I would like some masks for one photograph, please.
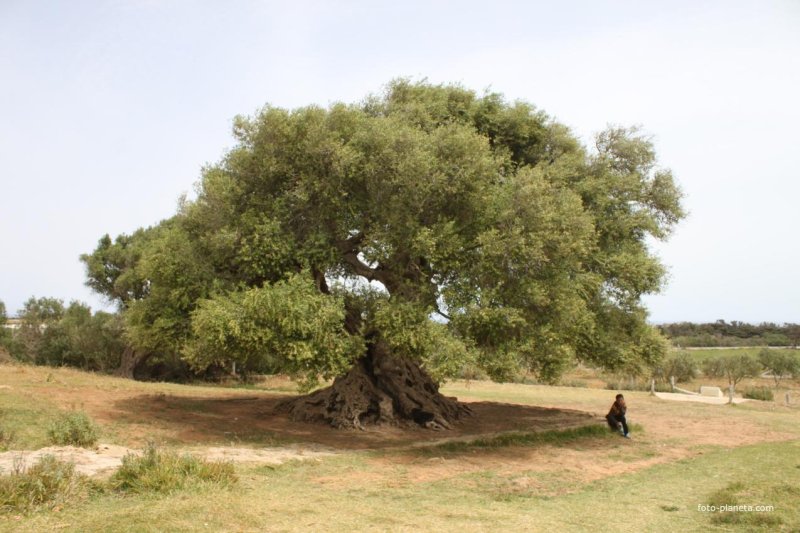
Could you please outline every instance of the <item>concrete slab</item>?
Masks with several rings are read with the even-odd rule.
[[[700,386],[700,395],[703,396],[715,397],[719,398],[724,397],[722,390],[718,387],[714,386]]]

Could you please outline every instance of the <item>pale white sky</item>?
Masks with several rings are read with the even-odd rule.
[[[459,82],[478,91],[488,88],[536,104],[587,140],[609,123],[640,126],[654,137],[662,165],[672,168],[685,194],[689,215],[669,242],[654,247],[672,272],[664,293],[647,298],[653,322],[726,320],[800,322],[799,248],[795,234],[800,228],[800,133],[800,1],[547,1],[443,2],[431,1],[227,2],[132,0],[58,1],[0,0],[0,296],[12,314],[32,295],[84,300],[97,308],[102,302],[82,285],[86,277],[77,256],[91,251],[102,234],[128,233],[174,214],[180,193],[191,191],[203,164],[217,160],[232,144],[230,129],[233,115],[252,112],[265,103],[286,107],[359,100],[397,76],[426,77],[433,82]]]

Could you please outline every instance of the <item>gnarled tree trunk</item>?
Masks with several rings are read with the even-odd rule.
[[[114,371],[114,375],[125,378],[134,379],[134,374],[137,367],[145,362],[150,357],[150,353],[135,350],[133,347],[128,346],[122,353],[119,367]]]
[[[365,425],[400,425],[415,424],[432,429],[450,429],[461,417],[470,414],[470,409],[453,398],[442,395],[432,378],[413,361],[394,355],[381,340],[371,345],[367,353],[343,376],[336,378],[331,386],[307,395],[285,401],[278,408],[288,412],[293,420],[323,422],[339,428],[354,428],[363,429]]]

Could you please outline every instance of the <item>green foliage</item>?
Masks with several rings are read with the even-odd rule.
[[[670,377],[674,377],[677,383],[692,381],[697,375],[699,370],[696,360],[687,352],[684,351],[666,360],[660,365],[656,366],[653,372],[653,377],[659,381],[669,383]]]
[[[745,389],[743,393],[744,398],[759,400],[764,401],[774,401],[774,394],[771,388],[765,387],[750,387]]]
[[[60,461],[51,455],[45,455],[37,463],[25,469],[20,462],[16,463],[9,474],[0,476],[0,512],[5,513],[17,512],[27,513],[45,508],[50,509],[76,503],[87,497],[98,488],[86,476],[76,473],[74,464]]]
[[[271,285],[228,294],[201,301],[192,316],[193,340],[185,347],[184,356],[195,367],[202,368],[229,360],[237,361],[243,368],[256,364],[274,371],[280,370],[301,378],[308,387],[315,384],[319,373],[327,378],[342,372],[351,366],[353,357],[363,352],[362,337],[343,335],[341,329],[345,314],[343,299],[319,294],[309,277],[298,274]]]
[[[86,266],[88,280],[86,284],[93,289],[119,305],[123,306],[129,302],[143,297],[148,292],[145,280],[138,276],[136,267],[142,252],[137,245],[144,230],[138,230],[133,236],[121,235],[113,242],[108,234],[104,235],[99,241],[94,253],[81,255],[81,259]]]
[[[450,334],[446,325],[432,321],[424,308],[412,303],[376,297],[366,318],[367,328],[380,332],[380,336],[395,353],[419,360],[434,379],[441,381],[449,377],[455,377],[465,365],[475,364],[475,353],[468,348],[462,340]]]
[[[125,346],[122,320],[119,315],[102,312],[92,313],[90,307],[80,302],[74,301],[66,308],[60,299],[31,297],[26,303],[20,315],[21,326],[12,337],[0,338],[0,346],[4,346],[17,358],[40,364],[55,366],[73,366],[88,370],[108,371],[118,366],[120,355]]]
[[[758,355],[759,361],[764,368],[771,373],[777,387],[781,379],[790,375],[795,377],[800,375],[800,358],[795,354],[780,350],[773,350],[765,348],[760,351]]]
[[[129,454],[124,457],[121,465],[108,482],[112,489],[120,492],[141,494],[154,493],[169,493],[199,483],[228,486],[236,482],[237,480],[232,462],[208,461],[187,454],[179,455],[173,452],[159,450],[154,444],[149,443],[141,455]]]
[[[164,358],[180,355],[196,367],[238,361],[249,367],[280,368],[305,378],[341,373],[377,335],[405,357],[415,358],[439,376],[453,375],[466,364],[480,363],[493,378],[506,379],[532,370],[541,381],[553,382],[577,360],[612,369],[630,369],[658,363],[667,349],[664,339],[648,324],[640,296],[659,290],[665,270],[647,248],[647,238],[664,239],[682,216],[679,193],[668,171],[658,168],[651,141],[635,129],[611,128],[598,136],[594,153],[587,150],[565,128],[526,102],[508,103],[498,94],[479,95],[462,87],[395,80],[383,94],[354,105],[311,106],[290,111],[267,106],[253,117],[236,117],[234,131],[238,143],[219,163],[204,168],[196,201],[184,201],[175,217],[129,236],[103,237],[94,252],[83,257],[91,287],[118,303],[123,312],[127,339],[136,350]],[[447,317],[447,325],[432,324],[430,313]],[[377,299],[362,288],[369,283],[384,295]],[[263,299],[269,311],[252,306]]]
[[[18,314],[21,320],[20,327],[14,334],[16,349],[14,355],[19,358],[34,362],[40,362],[40,353],[45,342],[44,335],[48,328],[58,322],[64,316],[64,306],[62,300],[54,298],[41,298],[31,297],[25,302],[22,311]]]
[[[458,371],[455,377],[461,379],[468,381],[477,380],[485,380],[489,379],[488,374],[479,366],[473,363],[471,364],[466,364],[461,368]]]
[[[42,340],[36,357],[37,363],[55,366],[72,366],[88,370],[110,371],[119,366],[120,355],[125,347],[123,325],[120,315],[103,312],[92,313],[90,307],[80,302],[72,302],[65,310],[61,318],[47,327],[42,336]]]
[[[728,379],[729,384],[735,385],[745,378],[750,377],[754,377],[759,374],[761,367],[757,360],[748,355],[739,355],[737,356],[731,356],[714,358],[704,361],[703,366],[703,371],[706,376],[711,377],[724,377]]]
[[[48,436],[53,444],[62,445],[71,445],[83,447],[90,447],[97,443],[99,435],[98,428],[86,413],[82,411],[70,411],[61,414],[57,419],[52,422],[48,428]]]

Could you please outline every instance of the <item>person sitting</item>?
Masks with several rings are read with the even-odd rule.
[[[626,438],[630,438],[629,431],[626,420],[626,414],[627,408],[623,394],[617,394],[615,401],[612,405],[606,418],[610,427],[615,430],[620,432],[621,435]]]

